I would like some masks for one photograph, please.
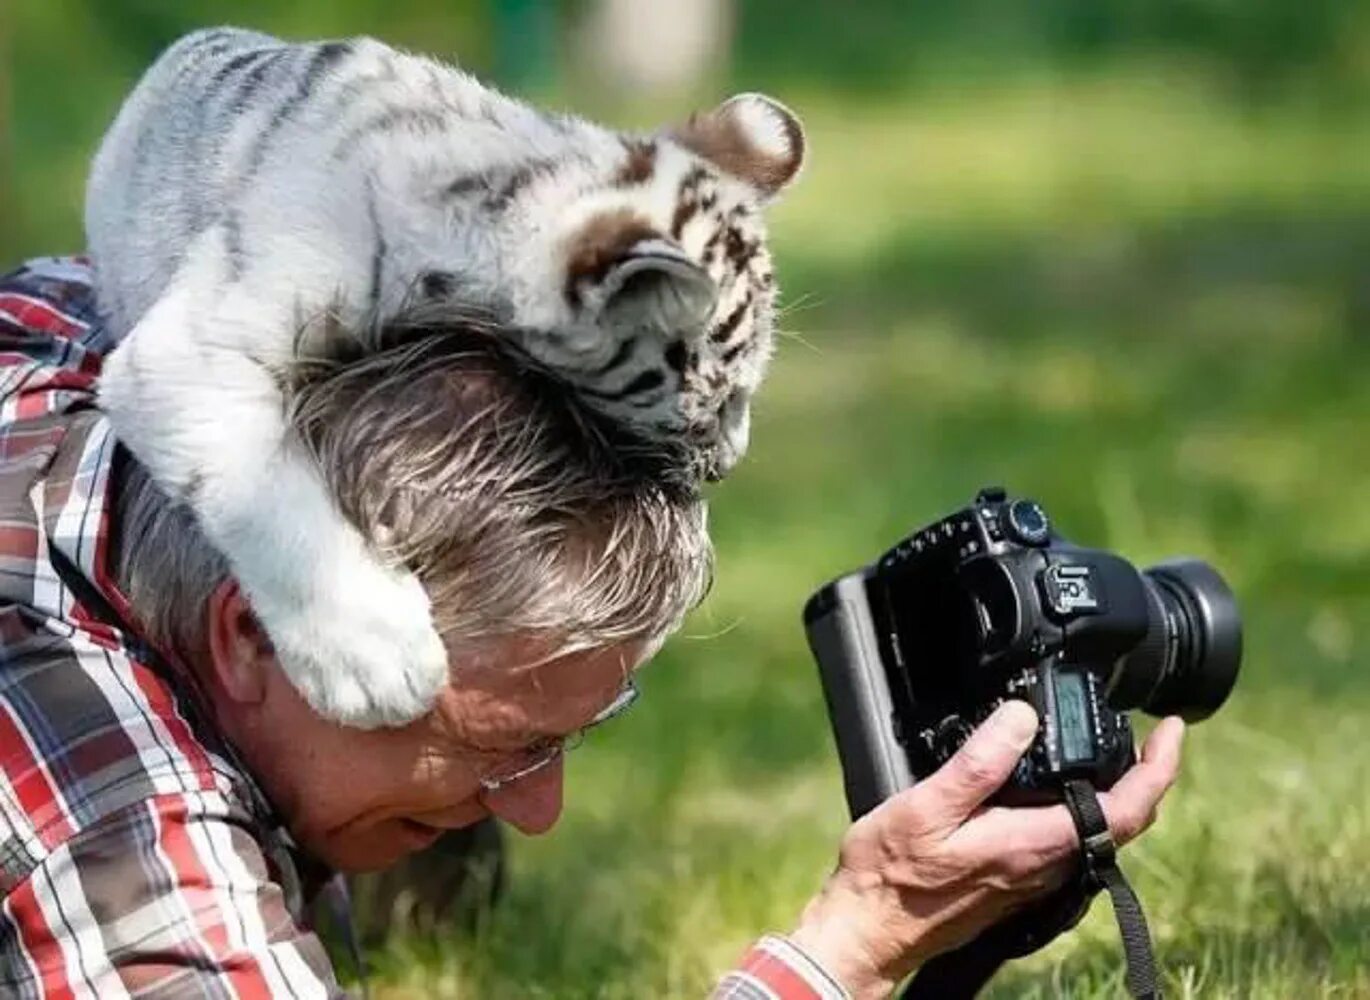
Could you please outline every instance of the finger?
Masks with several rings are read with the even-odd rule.
[[[1069,813],[1063,805],[1029,807],[993,807],[971,818],[948,839],[947,846],[974,864],[1025,872],[1069,859],[1079,851],[1079,839]]]
[[[1010,870],[1027,871],[1036,866],[1048,866],[1072,857],[1079,851],[1079,838],[1070,814],[1063,805],[1052,806],[991,808],[968,820],[949,840],[947,845],[984,864],[1001,863]],[[1167,719],[1157,726],[1142,749],[1141,760],[1122,777],[1111,791],[1099,795],[1115,841],[1120,844],[1134,838],[1149,825],[1158,802],[1176,778],[1184,726],[1178,719]]]
[[[1144,744],[1139,762],[1126,772],[1109,791],[1100,795],[1100,801],[1115,841],[1120,845],[1133,839],[1154,822],[1157,806],[1178,775],[1181,748],[1185,729],[1183,721],[1176,717],[1168,717],[1158,724]]]
[[[1035,711],[1026,702],[1011,700],[1004,703],[976,729],[957,752],[937,771],[914,788],[916,805],[925,815],[940,821],[944,826],[957,826],[1003,785],[1036,733],[1038,722]]]

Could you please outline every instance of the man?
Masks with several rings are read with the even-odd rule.
[[[428,716],[400,729],[350,730],[323,721],[296,695],[224,562],[113,439],[92,392],[106,342],[94,318],[84,261],[39,260],[0,282],[0,557],[4,560],[0,671],[0,992],[23,997],[330,996],[339,988],[303,909],[329,872],[381,868],[455,830],[493,815],[526,833],[546,832],[560,814],[563,741],[631,704],[633,673],[704,592],[710,552],[699,500],[627,465],[554,389],[509,365],[479,332],[452,331],[350,365],[304,373],[293,390],[292,418],[343,509],[371,540],[404,559],[425,584],[451,655],[451,681]],[[837,868],[786,937],[766,936],[720,984],[717,997],[883,997],[925,959],[956,945],[1068,878],[1078,841],[1065,808],[985,808],[1036,730],[1032,710],[1018,703],[999,711],[941,772],[861,819],[844,838]],[[1120,842],[1142,831],[1177,770],[1180,724],[1161,724],[1136,767],[1102,800]]]

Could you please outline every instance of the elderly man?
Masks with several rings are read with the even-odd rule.
[[[0,993],[28,997],[328,996],[340,989],[303,910],[328,873],[382,868],[452,831],[493,815],[529,834],[547,831],[560,814],[564,741],[624,709],[634,699],[633,674],[704,592],[710,553],[701,504],[690,493],[632,471],[556,392],[502,358],[480,331],[450,331],[360,362],[307,374],[293,390],[292,418],[348,517],[419,573],[451,654],[451,681],[427,716],[401,729],[349,730],[321,720],[294,691],[225,563],[114,440],[92,391],[107,343],[95,320],[83,260],[38,260],[1,281],[0,546],[4,561],[3,658],[0,662],[0,889]],[[960,944],[1069,876],[1077,838],[1064,808],[985,808],[1036,729],[1030,708],[1001,709],[941,772],[860,820],[844,838],[837,867],[787,935],[765,936],[719,984],[718,997],[883,997],[928,957]],[[1116,838],[1126,840],[1144,829],[1178,768],[1179,723],[1166,721],[1104,804]]]

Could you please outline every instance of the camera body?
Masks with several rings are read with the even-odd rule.
[[[1012,801],[1056,799],[1065,780],[1085,779],[1099,789],[1110,787],[1135,759],[1128,708],[1204,719],[1225,700],[1235,681],[1241,647],[1240,621],[1231,593],[1216,572],[1197,560],[1176,560],[1140,572],[1116,553],[1078,547],[1058,536],[1040,505],[993,487],[982,490],[970,505],[909,536],[874,562],[819,589],[807,603],[803,618],[827,698],[852,813],[857,816],[936,769],[959,748],[976,725],[1009,697],[1032,703],[1040,719],[1039,732],[1004,789]]]

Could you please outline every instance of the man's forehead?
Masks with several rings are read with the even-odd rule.
[[[562,640],[542,636],[512,635],[483,641],[468,648],[449,644],[451,686],[459,688],[481,686],[538,688],[549,680],[561,678],[567,674],[618,675],[623,681],[659,650],[663,639],[632,639],[609,645],[587,648],[567,648]]]
[[[634,641],[547,657],[548,645],[513,643],[502,658],[498,649],[484,651],[478,659],[454,663],[451,683],[441,692],[435,714],[441,727],[459,740],[472,740],[480,744],[518,743],[544,736],[564,735],[582,726],[611,702],[638,667],[660,646],[660,642]]]

